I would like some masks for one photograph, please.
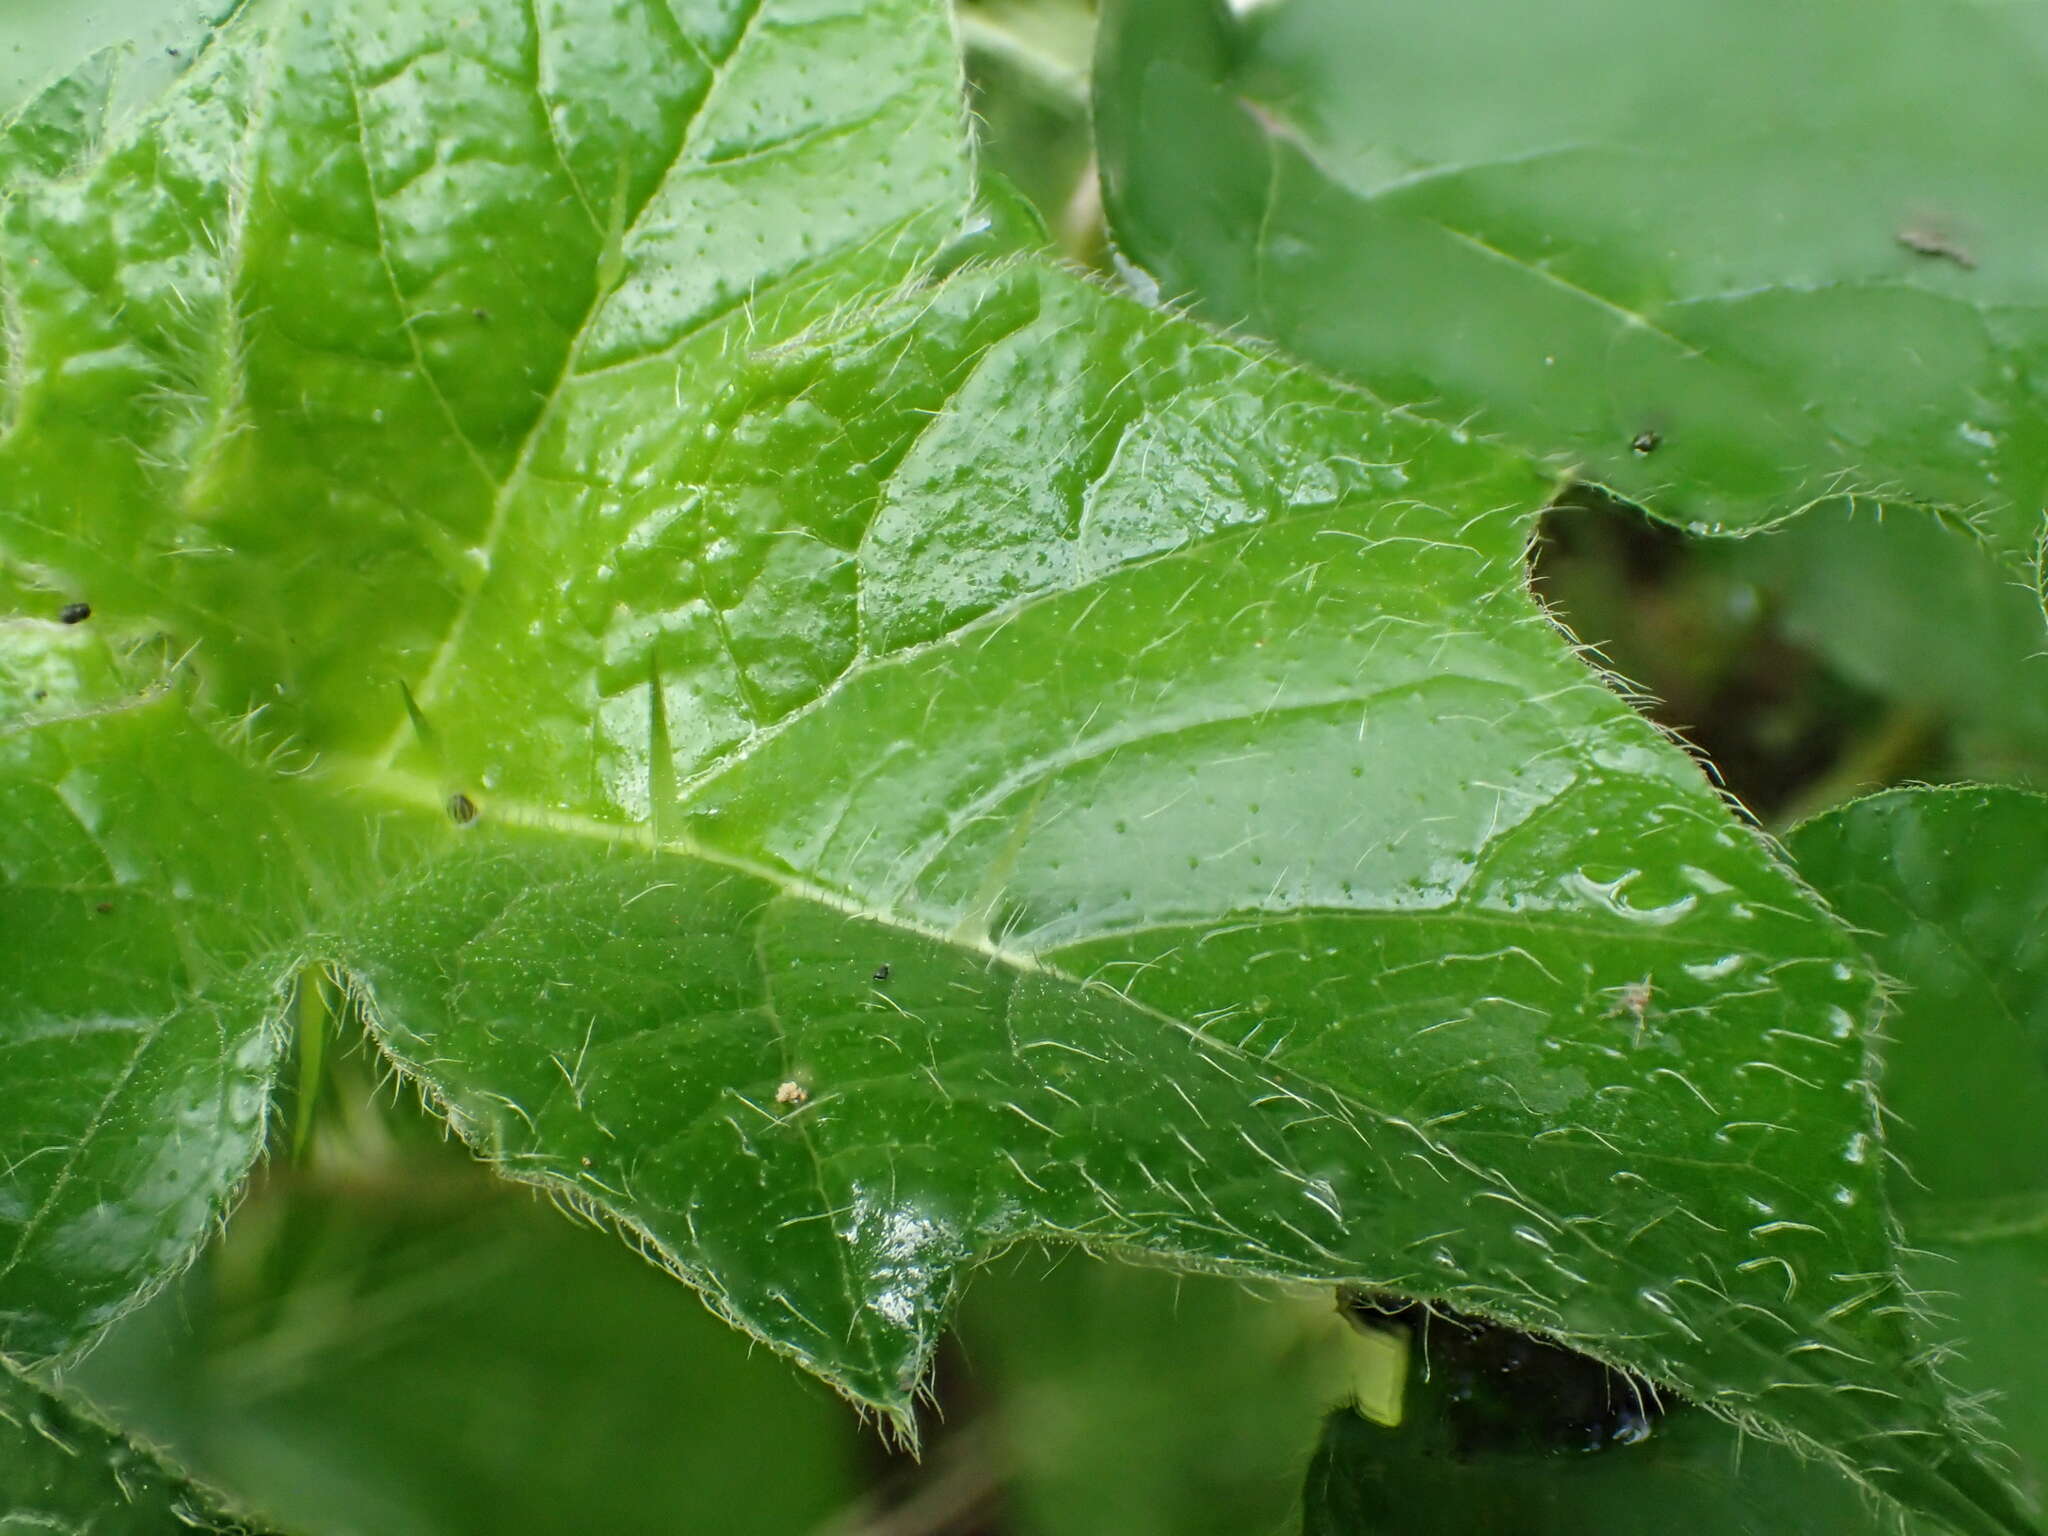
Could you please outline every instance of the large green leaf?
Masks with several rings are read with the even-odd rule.
[[[565,4],[447,24],[426,6],[248,6],[171,93],[63,177],[14,182],[0,252],[15,341],[0,448],[0,548],[7,560],[4,871],[12,965],[0,976],[7,1124],[0,1346],[64,1350],[180,1261],[256,1149],[292,980],[322,965],[356,991],[384,1048],[494,1166],[611,1217],[743,1325],[865,1402],[902,1414],[966,1266],[1026,1236],[1138,1249],[1188,1267],[1396,1288],[1567,1339],[1819,1452],[1974,1531],[2022,1528],[1918,1369],[1881,1194],[1867,1059],[1877,987],[1848,936],[1725,807],[1691,762],[1583,667],[1528,594],[1522,553],[1546,485],[1511,458],[1032,262],[958,267],[964,205],[957,71],[941,11],[777,0],[756,13]]]
[[[1895,1195],[1911,1242],[1921,1251],[1912,1274],[1943,1298],[1963,1341],[1952,1371],[1969,1391],[1985,1396],[2024,1465],[2026,1483],[2038,1500],[2048,1476],[2048,1363],[2038,1345],[2040,1308],[2048,1296],[2048,860],[2048,797],[2006,788],[1904,789],[1872,797],[1804,824],[1788,840],[1801,870],[1864,934],[1873,958],[1902,983],[1891,1025],[1884,1081],[1904,1170]]]
[[[1302,0],[1229,8],[1220,0],[1116,0],[1108,9],[1095,83],[1107,198],[1115,238],[1164,291],[1446,420],[1471,421],[1688,527],[1742,529],[1840,495],[1931,504],[1966,518],[2012,561],[2032,568],[2048,483],[2048,433],[2039,378],[2048,355],[2048,291],[2038,259],[2048,206],[2026,146],[2048,131],[2048,10],[2037,4],[1838,0],[1788,13],[1767,0],[1645,6],[1625,0],[1438,6],[1392,0]]]

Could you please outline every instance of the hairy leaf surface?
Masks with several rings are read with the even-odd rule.
[[[164,101],[63,175],[18,184],[0,226],[13,358],[0,446],[0,549],[7,557],[6,930],[24,961],[0,976],[9,1120],[0,1293],[8,1350],[62,1351],[178,1263],[257,1149],[292,979],[320,965],[357,992],[385,1049],[493,1165],[616,1219],[731,1317],[867,1403],[901,1414],[967,1267],[1022,1238],[1066,1238],[1210,1269],[1396,1288],[1570,1340],[1818,1450],[1973,1529],[2015,1529],[1912,1356],[1875,1159],[1867,1041],[1877,986],[1851,940],[1668,742],[1586,668],[1528,595],[1522,554],[1546,484],[1520,461],[1034,262],[974,262],[955,59],[935,9],[775,0],[758,10],[553,4],[431,26],[420,7],[247,7]]]
[[[1478,422],[1560,467],[1695,530],[1752,528],[1831,496],[1925,503],[1966,519],[2009,560],[2033,573],[2048,477],[2040,376],[2048,348],[2048,297],[2038,260],[2048,205],[2022,144],[2039,137],[2048,65],[2048,11],[2036,4],[1834,3],[1787,13],[1764,0],[1650,6],[1595,0],[1545,7],[1297,0],[1230,11],[1221,0],[1120,0],[1108,10],[1096,80],[1107,203],[1116,239],[1165,292],[1445,420]]]
[[[1900,1122],[1896,1143],[1904,1164],[1895,1199],[1918,1255],[1912,1276],[1935,1291],[1962,1341],[1953,1372],[1966,1389],[1983,1396],[2022,1464],[2024,1483],[2039,1500],[2048,1474],[2048,1372],[2037,1344],[2043,1274],[2048,1272],[2048,873],[2048,798],[2008,788],[1892,790],[1815,819],[1795,831],[1788,842],[1802,872],[1862,931],[1872,957],[1903,984],[1888,1032],[1885,1098]]]
[[[0,1366],[0,1530],[61,1536],[180,1536],[195,1531],[247,1534],[249,1527],[222,1514],[214,1495],[190,1485],[154,1457],[5,1366]]]

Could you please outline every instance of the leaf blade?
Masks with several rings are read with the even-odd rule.
[[[1874,30],[1860,7],[1811,13],[1789,31],[1762,5],[1642,10],[1603,3],[1462,13],[1296,1],[1246,14],[1133,0],[1110,11],[1096,74],[1108,211],[1120,242],[1166,292],[1447,421],[1474,420],[1548,462],[1695,531],[1743,531],[1842,496],[1930,505],[1965,520],[2012,565],[2036,576],[2045,452],[2029,387],[2013,371],[2039,352],[2041,297],[2024,254],[2041,209],[1998,148],[2038,101],[2043,44],[2035,11],[1897,8]]]

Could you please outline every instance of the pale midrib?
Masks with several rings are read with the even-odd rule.
[[[479,546],[484,576],[467,590],[442,642],[422,678],[418,693],[422,702],[433,702],[444,683],[474,614],[518,490],[526,483],[535,457],[578,374],[577,366],[595,326],[606,311],[613,289],[599,285],[574,335],[565,346],[561,366],[547,397],[521,443],[517,458],[492,497],[490,518]],[[755,0],[728,53],[716,61],[712,78],[685,126],[675,154],[628,225],[617,236],[617,248],[621,255],[640,232],[641,225],[679,168],[686,163],[730,73],[731,64],[743,53],[770,0]],[[409,719],[401,716],[376,761],[387,768],[402,751],[412,732]]]
[[[1021,972],[1049,971],[1035,956],[985,940],[965,942],[949,928],[922,922],[901,913],[868,906],[840,891],[811,881],[785,868],[711,847],[683,834],[656,835],[651,826],[610,822],[594,817],[493,796],[483,810],[495,822],[613,848],[625,847],[691,859],[759,880],[791,897],[820,905],[849,918],[898,929],[956,949],[966,949]],[[335,760],[329,765],[337,781],[403,806],[437,816],[446,816],[447,791],[435,780],[375,761],[352,768]]]

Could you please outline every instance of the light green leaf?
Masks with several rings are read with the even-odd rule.
[[[418,7],[248,7],[165,101],[77,174],[15,191],[0,252],[19,339],[0,451],[0,543],[20,609],[0,643],[25,684],[4,722],[9,933],[37,963],[0,974],[1,1087],[33,1106],[5,1163],[4,1348],[62,1350],[179,1262],[256,1147],[290,985],[317,964],[356,991],[384,1048],[493,1165],[615,1219],[731,1317],[867,1404],[902,1415],[966,1267],[1025,1237],[1134,1249],[1186,1267],[1400,1289],[1563,1338],[1801,1443],[1973,1532],[2024,1529],[1915,1367],[1874,1152],[1867,1035],[1877,991],[1852,942],[1670,744],[1583,667],[1528,594],[1522,553],[1547,486],[1518,461],[1034,262],[975,264],[954,53],[938,9],[775,0],[757,13],[559,4],[437,25]],[[127,901],[143,920],[130,950],[92,924]]]
[[[2048,1044],[2048,798],[2011,788],[1903,789],[1871,797],[1802,825],[1788,841],[1802,871],[1863,934],[1873,959],[1902,983],[1888,1035],[1884,1084],[1903,1167],[1895,1195],[1911,1242],[1921,1250],[1911,1274],[1941,1297],[1963,1340],[1952,1372],[1968,1391],[1984,1395],[2024,1465],[2024,1483],[2038,1500],[2048,1466],[2048,1375],[2038,1343],[2040,1308],[2048,1294]]]
[[[79,1409],[65,1403],[4,1364],[0,1366],[0,1533],[11,1536],[187,1536],[194,1531],[245,1532],[247,1527],[220,1513],[220,1503],[211,1493],[192,1486],[150,1452],[135,1445]]]
[[[1693,529],[1746,529],[1837,496],[1925,503],[1967,520],[2010,561],[2033,573],[2048,482],[2048,428],[2037,381],[2048,350],[2048,297],[2038,259],[2048,208],[2024,146],[2048,128],[2048,10],[2036,4],[1831,3],[1787,14],[1766,0],[1648,6],[1607,0],[1540,6],[1297,0],[1231,9],[1220,0],[1117,0],[1107,10],[1095,85],[1107,201],[1116,240],[1168,295],[1280,341],[1299,355],[1449,421],[1475,422],[1571,473]]]
[[[7,956],[0,973],[5,1115],[0,1117],[0,1344],[34,1358],[70,1348],[183,1263],[255,1156],[282,1041],[276,1021],[312,900],[335,860],[315,856],[324,814],[251,770],[239,749],[190,725],[189,686],[146,641],[125,655],[100,628],[22,617],[0,620],[0,926]]]

